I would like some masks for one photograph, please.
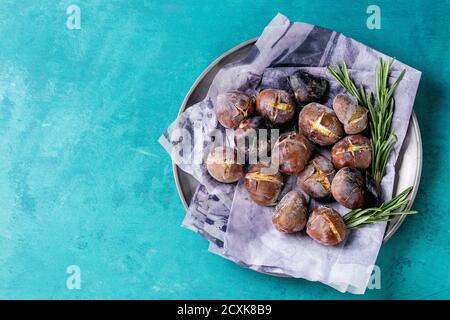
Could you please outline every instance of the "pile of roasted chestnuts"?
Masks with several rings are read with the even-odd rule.
[[[346,94],[338,94],[332,101],[332,108],[320,103],[325,100],[329,85],[327,80],[302,71],[297,71],[288,77],[289,91],[277,89],[264,89],[252,98],[243,92],[233,91],[223,93],[218,96],[215,105],[216,118],[223,127],[235,130],[234,144],[246,147],[215,147],[206,157],[206,166],[209,173],[214,179],[223,183],[234,183],[242,178],[250,199],[261,206],[275,206],[272,219],[274,227],[280,232],[289,233],[299,232],[306,228],[307,235],[322,244],[335,245],[343,241],[347,233],[345,222],[339,213],[332,208],[322,205],[309,210],[307,196],[324,202],[335,200],[343,206],[351,209],[362,208],[379,200],[379,191],[366,170],[371,166],[372,158],[371,142],[365,135],[368,119],[368,110],[360,105],[354,97]],[[270,130],[276,128],[283,132],[274,144],[251,141],[243,145],[238,143],[241,139],[259,139],[258,135],[250,135],[260,129]],[[270,163],[239,163],[237,153],[241,152],[245,154],[244,159],[248,160],[249,155],[256,154],[263,144],[271,154]],[[296,187],[279,199],[283,193],[284,179],[285,175],[296,176]],[[331,158],[318,152],[319,146],[322,151],[324,147],[330,148]]]

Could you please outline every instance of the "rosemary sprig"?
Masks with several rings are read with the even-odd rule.
[[[379,207],[368,208],[364,209],[356,209],[351,211],[344,216],[344,220],[348,229],[359,227],[368,224],[376,222],[390,221],[393,216],[398,215],[408,215],[417,213],[417,211],[395,211],[403,207],[410,201],[407,198],[413,187],[409,187],[401,193],[389,201],[380,205]]]
[[[345,63],[337,65],[337,72],[329,66],[327,68],[328,72],[353,96],[357,98],[359,104],[367,108],[368,108],[368,101],[372,99],[372,94],[367,95],[365,89],[361,83],[359,87],[356,86],[354,82],[350,77],[347,66]]]
[[[380,184],[390,154],[397,140],[391,126],[394,110],[395,102],[393,97],[393,93],[404,76],[406,70],[403,70],[391,86],[389,86],[389,75],[394,59],[386,62],[380,58],[379,62],[376,68],[376,89],[375,98],[372,92],[367,93],[363,85],[361,83],[358,88],[351,78],[346,64],[337,64],[337,71],[329,67],[327,68],[331,75],[352,95],[357,98],[359,104],[365,107],[369,110],[370,118],[372,152],[372,159],[371,174],[375,181]]]

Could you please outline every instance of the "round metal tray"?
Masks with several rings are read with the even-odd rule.
[[[413,186],[413,189],[409,196],[410,201],[406,209],[409,209],[412,205],[418,189],[421,175],[422,165],[422,144],[420,130],[417,119],[413,112],[411,118],[406,136],[396,164],[396,179],[394,187],[394,196],[409,186]],[[253,38],[240,44],[224,53],[208,66],[197,79],[188,92],[180,108],[179,114],[191,106],[204,99],[215,76],[222,66],[228,63],[245,58],[252,45],[256,42],[257,38]],[[178,192],[185,208],[187,208],[199,183],[190,175],[182,171],[175,165],[173,165],[174,176]],[[407,216],[396,216],[392,221],[388,223],[384,237],[384,242],[390,239],[404,221]]]

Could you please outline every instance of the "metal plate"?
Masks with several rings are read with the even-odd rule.
[[[411,200],[408,205],[408,210],[412,205],[418,189],[421,175],[422,163],[422,144],[420,131],[417,119],[413,112],[408,129],[396,166],[397,173],[394,188],[395,195],[410,186],[414,187],[409,197]],[[191,87],[183,102],[179,112],[180,113],[191,106],[204,99],[215,76],[222,66],[230,62],[236,61],[246,57],[252,45],[256,42],[257,37],[244,42],[224,53],[206,68]],[[178,192],[186,210],[199,183],[190,175],[184,172],[175,165],[173,165],[174,176]],[[406,216],[396,216],[393,221],[389,222],[384,237],[384,242],[391,238],[406,218]]]

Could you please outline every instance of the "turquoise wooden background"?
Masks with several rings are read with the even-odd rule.
[[[415,107],[422,131],[424,150],[423,176],[414,208],[421,213],[408,219],[397,234],[381,250],[378,261],[382,274],[381,290],[368,290],[364,298],[376,299],[411,298],[450,298],[449,256],[450,176],[449,166],[450,152],[450,52],[449,48],[450,2],[408,1],[229,1],[120,1],[73,0],[69,1],[0,1],[0,298],[169,298],[352,299],[361,297],[337,292],[326,286],[301,280],[274,278],[243,269],[208,252],[205,240],[180,227],[184,212],[175,188],[169,158],[156,139],[175,117],[184,96],[201,71],[221,53],[245,40],[257,36],[278,11],[295,21],[304,21],[339,31],[421,70],[423,75]],[[71,3],[81,7],[81,30],[69,30],[66,26],[66,9]],[[66,267],[77,264],[81,269],[81,290],[69,290],[66,286]],[[366,9],[371,3],[381,7],[381,30],[368,30]]]

